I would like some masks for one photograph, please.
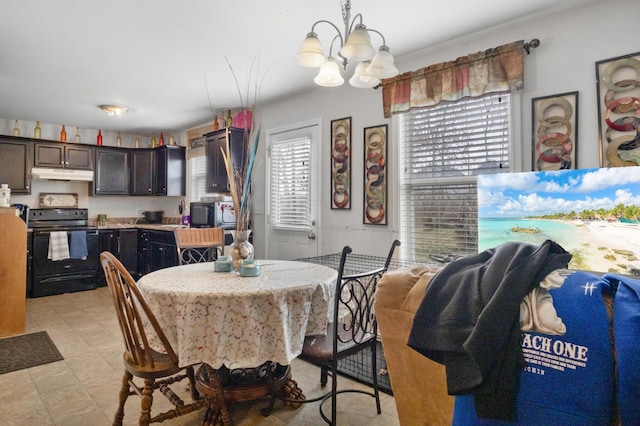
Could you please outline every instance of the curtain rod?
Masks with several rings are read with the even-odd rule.
[[[539,39],[534,39],[527,43],[524,43],[523,47],[527,54],[530,54],[530,49],[532,49],[536,48],[540,46],[540,42]]]

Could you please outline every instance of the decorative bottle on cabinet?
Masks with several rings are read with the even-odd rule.
[[[34,139],[40,139],[41,135],[41,126],[39,121],[37,121],[34,130]]]
[[[81,143],[81,140],[79,132],[79,128],[77,127],[75,128],[74,143]]]
[[[219,130],[220,127],[217,114],[215,116],[214,114],[213,126],[213,130]]]
[[[66,142],[67,140],[67,136],[66,132],[65,125],[63,124],[60,131],[60,141],[62,142]]]
[[[226,121],[226,127],[228,128],[232,126],[233,119],[231,114],[231,110],[229,109],[227,114]]]
[[[15,120],[14,125],[14,127],[12,131],[12,135],[15,136],[20,136],[20,131],[18,125],[18,120]]]
[[[154,148],[157,146],[157,140],[155,134],[156,133],[153,133],[151,139],[151,147]]]
[[[97,144],[98,146],[102,146],[103,144],[103,137],[101,133],[101,130],[99,130],[97,136]]]
[[[163,137],[163,132],[161,132],[159,140],[159,146],[164,146],[165,144],[164,135]]]
[[[140,142],[140,138],[139,134],[136,134],[134,140],[135,148],[139,148]]]
[[[120,132],[117,132],[116,141],[116,146],[119,147],[121,146],[121,137]]]

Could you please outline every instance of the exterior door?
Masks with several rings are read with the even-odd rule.
[[[267,132],[267,147],[268,153],[267,176],[267,258],[285,260],[318,256],[320,247],[319,218],[319,196],[321,192],[320,165],[320,119]]]

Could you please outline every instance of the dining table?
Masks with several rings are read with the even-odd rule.
[[[208,371],[227,371],[229,378],[240,377],[239,387],[249,385],[242,380],[254,376],[264,382],[264,366],[278,366],[280,370],[279,384],[291,388],[289,364],[301,353],[305,336],[324,334],[332,315],[335,286],[338,274],[336,270],[326,266],[306,262],[283,260],[257,260],[259,276],[242,276],[235,272],[216,272],[212,262],[176,266],[155,271],[141,277],[137,283],[178,357],[180,366],[204,363]],[[270,390],[263,382],[257,385],[258,391],[249,393],[256,399]],[[302,392],[293,381],[293,388],[286,392],[304,398]],[[153,332],[149,342],[155,346]],[[226,387],[235,387],[227,382]]]

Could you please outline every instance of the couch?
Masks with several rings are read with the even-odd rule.
[[[640,343],[640,281],[612,274],[601,276],[578,271],[563,270],[555,280],[561,284],[547,292],[556,299],[551,303],[558,308],[558,316],[546,322],[535,318],[523,326],[531,328],[522,335],[528,337],[528,345],[537,335],[540,342],[548,334],[536,334],[535,326],[548,325],[554,330],[543,330],[558,335],[565,334],[575,341],[584,338],[588,340],[585,360],[578,360],[575,367],[549,367],[550,358],[527,358],[529,374],[521,373],[517,399],[519,424],[636,424],[640,415]],[[404,426],[463,424],[504,424],[476,418],[473,395],[449,396],[445,366],[431,360],[407,345],[415,314],[421,304],[430,281],[439,270],[431,267],[417,266],[412,268],[387,272],[378,284],[375,303],[376,316],[400,423]],[[603,289],[603,303],[594,302],[585,312],[569,293],[576,295],[589,292],[594,281],[609,289],[606,295]],[[563,329],[572,330],[582,328],[579,338]],[[568,275],[579,282],[562,285]],[[550,340],[552,352],[556,340]],[[531,350],[536,357],[542,354]],[[538,305],[543,298],[538,297]],[[613,311],[612,306],[620,306]],[[594,375],[591,370],[599,370]]]

